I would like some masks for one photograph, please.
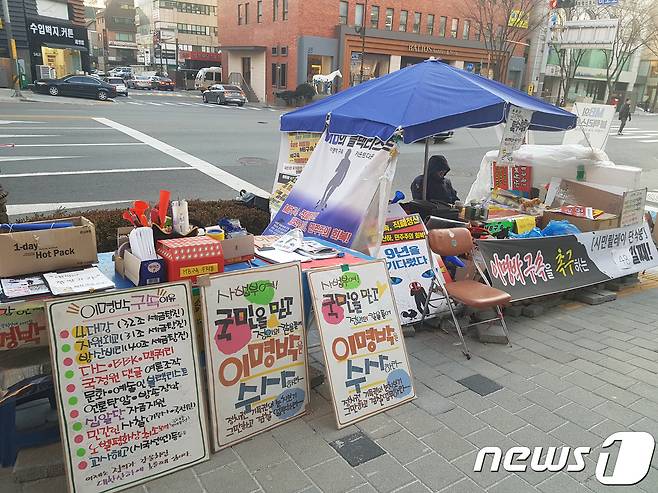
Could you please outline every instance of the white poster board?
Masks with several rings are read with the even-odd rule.
[[[609,105],[576,102],[572,112],[578,115],[578,124],[576,128],[565,132],[562,144],[577,144],[604,150],[609,136],[610,130],[615,113],[615,106]]]
[[[526,133],[530,125],[533,111],[531,110],[511,105],[507,117],[502,137],[497,160],[498,164],[505,164],[510,165],[514,163],[513,156],[513,152],[517,150],[523,145]]]
[[[314,309],[320,334],[338,429],[414,399],[415,391],[399,319],[384,260],[375,260],[363,263],[313,270],[308,273],[308,277]]]
[[[71,493],[117,492],[200,463],[210,458],[205,413],[189,283],[179,282],[147,288],[138,288],[48,302],[46,306],[53,369],[68,486]]]
[[[624,192],[622,208],[619,227],[625,227],[643,223],[648,189],[644,188],[645,189],[632,190]]]
[[[276,265],[212,276],[202,290],[205,344],[214,448],[219,450],[305,414],[309,400],[309,390],[300,263]]]

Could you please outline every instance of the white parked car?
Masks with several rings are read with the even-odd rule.
[[[118,95],[128,96],[128,90],[125,81],[120,77],[108,77],[104,80],[108,83],[114,86]]]

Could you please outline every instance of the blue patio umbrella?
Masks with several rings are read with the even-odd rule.
[[[510,105],[533,110],[530,130],[561,131],[575,128],[577,123],[576,115],[500,83],[452,66],[432,58],[348,89],[304,107],[284,114],[281,118],[280,129],[286,132],[304,131],[311,132],[323,132],[326,127],[329,133],[378,137],[385,141],[399,131],[405,143],[415,142],[445,131],[466,127],[484,128],[505,122]],[[426,139],[425,146],[423,197],[426,197],[429,143]]]

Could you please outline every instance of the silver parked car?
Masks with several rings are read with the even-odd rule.
[[[203,103],[208,103],[227,104],[231,103],[236,104],[239,106],[244,106],[247,101],[246,95],[240,87],[236,85],[218,84],[213,85],[207,90],[202,93]]]

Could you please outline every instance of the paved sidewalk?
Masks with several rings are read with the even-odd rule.
[[[599,484],[594,475],[602,441],[616,431],[648,431],[658,438],[658,289],[658,273],[645,275],[643,284],[620,293],[616,301],[592,307],[569,301],[536,318],[508,318],[513,346],[485,345],[469,339],[474,358],[467,362],[453,337],[438,331],[424,331],[407,340],[418,396],[415,401],[345,429],[337,431],[326,383],[312,393],[310,415],[212,456],[209,462],[130,490],[134,493],[358,492],[416,492],[435,491],[461,493],[606,492],[616,489]],[[483,472],[472,472],[478,448],[496,445],[505,451],[513,446],[592,446],[583,472],[489,472],[489,459]],[[337,441],[344,448],[366,440],[343,439],[361,431],[382,449],[380,456],[352,468],[330,443]],[[12,483],[7,470],[0,469],[0,492],[32,493],[65,491],[63,476],[20,485]],[[502,388],[484,397],[458,382],[477,373],[498,383]],[[658,455],[654,455],[650,474],[637,486],[622,487],[625,493],[637,491],[658,492]],[[322,359],[315,349],[312,357]]]

